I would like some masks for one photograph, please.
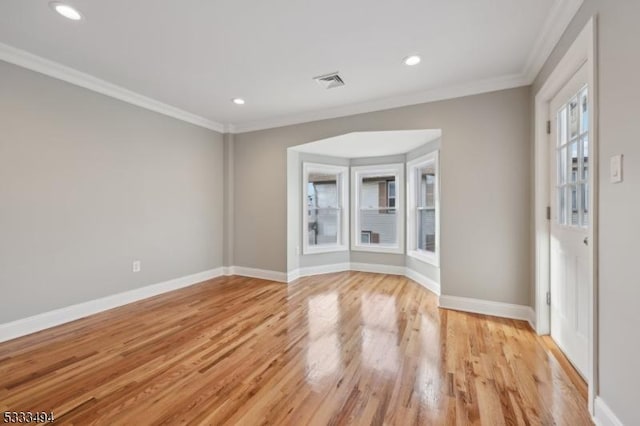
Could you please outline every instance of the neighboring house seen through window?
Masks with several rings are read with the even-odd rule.
[[[354,239],[352,250],[403,253],[403,230],[402,205],[401,194],[397,190],[402,184],[404,164],[394,164],[392,165],[362,166],[352,168],[352,192],[354,208],[352,214],[352,222]]]

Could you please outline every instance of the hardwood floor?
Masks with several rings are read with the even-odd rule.
[[[584,397],[550,349],[524,322],[437,309],[436,297],[405,277],[350,272],[303,278],[290,285],[242,277],[224,277],[109,311],[0,345],[0,411],[53,411],[59,424],[182,424],[333,424],[379,424],[402,425],[481,424],[582,425],[591,424]]]

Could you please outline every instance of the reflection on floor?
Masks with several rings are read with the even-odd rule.
[[[426,424],[557,424],[576,425],[591,424],[584,397],[550,349],[522,322],[437,309],[437,297],[404,277],[353,272],[303,278],[289,285],[242,277],[225,277],[153,298],[0,345],[0,411],[52,411],[60,423],[137,424],[293,424]]]

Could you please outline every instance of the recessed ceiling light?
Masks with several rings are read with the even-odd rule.
[[[236,98],[232,99],[232,102],[237,105],[243,105],[245,104],[245,100],[241,98]]]
[[[77,21],[82,19],[82,16],[79,11],[78,11],[70,5],[55,1],[49,3],[51,8],[59,14],[71,20]]]
[[[408,56],[403,59],[404,64],[408,66],[413,66],[418,64],[422,61],[421,60],[420,56],[416,55],[410,55],[412,56]]]

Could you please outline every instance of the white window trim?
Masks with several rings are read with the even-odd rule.
[[[428,154],[407,162],[407,255],[424,262],[439,267],[440,261],[440,183],[439,154],[438,150]],[[419,169],[430,164],[435,164],[435,172],[434,199],[435,211],[436,249],[434,253],[418,249],[416,236],[417,232],[417,189],[416,174]]]
[[[349,240],[349,167],[314,163],[304,162],[303,167],[302,192],[302,223],[303,255],[345,251],[349,250],[348,242]],[[341,204],[340,226],[338,230],[338,235],[337,244],[313,245],[309,245],[309,239],[307,201],[308,194],[307,190],[309,174],[313,172],[318,173],[337,174],[339,178],[338,187],[338,199]]]
[[[399,163],[395,164],[389,164],[351,167],[351,200],[353,208],[351,210],[351,233],[352,237],[351,250],[356,251],[404,254],[404,193],[399,189],[404,188],[404,163]],[[397,244],[393,245],[363,245],[360,240],[360,235],[361,231],[359,221],[360,199],[359,183],[363,177],[372,176],[378,176],[382,174],[395,176],[396,180],[396,207]]]

